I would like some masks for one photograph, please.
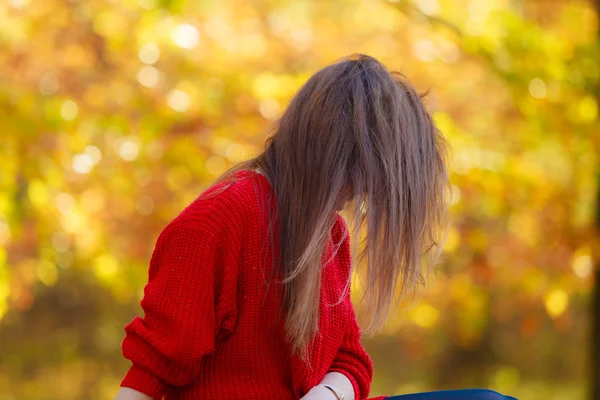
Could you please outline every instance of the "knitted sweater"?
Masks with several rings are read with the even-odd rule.
[[[345,374],[352,383],[357,400],[368,398],[372,376],[372,363],[360,342],[360,332],[348,291],[341,303],[337,304],[348,278],[350,262],[349,239],[343,218],[338,215],[332,229],[322,274],[319,333],[310,347],[310,365],[291,353],[285,339],[284,320],[280,316],[281,286],[274,281],[269,285],[264,284],[273,261],[267,233],[268,216],[262,204],[271,189],[267,178],[252,170],[236,171],[236,181],[220,193],[213,192],[223,189],[224,183],[213,185],[188,206],[163,229],[158,238],[150,260],[148,281],[141,304],[145,317],[136,317],[126,326],[122,349],[124,357],[133,362],[120,386],[132,388],[156,399],[179,400],[291,400],[300,398],[321,380],[327,372],[336,371]],[[345,233],[344,239],[335,257],[331,259],[334,243],[338,243]]]

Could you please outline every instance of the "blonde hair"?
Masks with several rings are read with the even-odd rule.
[[[272,222],[279,225],[279,254],[275,270],[282,273],[283,278],[287,336],[294,352],[305,358],[307,346],[318,331],[319,293],[321,274],[321,259],[334,221],[341,191],[350,190],[351,224],[355,233],[366,224],[366,236],[363,249],[353,264],[365,268],[366,283],[363,292],[368,318],[365,331],[371,333],[381,328],[388,317],[398,288],[402,294],[414,293],[419,283],[425,283],[421,260],[428,255],[427,272],[438,262],[447,233],[447,195],[451,188],[445,164],[449,146],[422,102],[422,98],[401,73],[389,71],[375,58],[362,54],[354,54],[326,67],[314,74],[298,91],[281,117],[275,124],[262,154],[232,167],[217,180],[225,179],[240,169],[259,169],[270,181],[278,206]],[[358,240],[353,240],[352,254],[357,254]]]

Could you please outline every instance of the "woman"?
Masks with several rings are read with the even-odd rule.
[[[345,208],[352,209],[352,227],[359,233],[359,227],[366,226],[366,240],[359,258],[365,261],[365,300],[369,318],[366,331],[372,332],[381,327],[389,313],[398,281],[402,293],[410,293],[423,279],[420,263],[423,254],[428,254],[430,268],[438,261],[445,238],[447,173],[445,163],[447,145],[414,89],[400,73],[391,73],[374,58],[359,54],[341,60],[317,72],[297,93],[275,127],[263,153],[230,169],[165,227],[160,234],[150,262],[149,278],[141,305],[146,315],[128,323],[122,347],[124,356],[134,363],[122,382],[117,400],[154,399],[184,400],[233,399],[365,400],[368,396],[373,372],[371,360],[360,343],[361,333],[350,298],[350,281],[358,240],[351,241],[346,221],[337,212]],[[404,399],[505,399],[500,394],[482,389],[399,396]]]

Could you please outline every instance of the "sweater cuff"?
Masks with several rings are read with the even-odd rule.
[[[119,386],[126,387],[136,390],[149,396],[156,400],[162,399],[164,393],[167,385],[161,380],[146,370],[134,364],[129,370]]]

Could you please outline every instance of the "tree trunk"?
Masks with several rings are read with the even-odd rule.
[[[595,231],[593,248],[594,262],[594,283],[591,304],[591,349],[590,356],[591,360],[590,371],[591,369],[590,398],[593,400],[600,400],[600,242],[600,172],[598,172],[598,187],[596,197]],[[596,95],[597,99],[600,100],[600,96]],[[597,4],[600,4],[599,0]]]
[[[594,265],[593,274],[594,283],[591,304],[591,349],[590,356],[591,360],[590,371],[590,399],[595,400],[600,400],[600,171],[598,171],[597,178],[598,186],[596,195],[595,230],[593,240],[592,252]],[[600,85],[596,85],[594,92],[597,102],[600,102]],[[600,18],[600,0],[595,0],[594,4],[597,16]],[[598,44],[600,45],[600,27],[597,33]]]

